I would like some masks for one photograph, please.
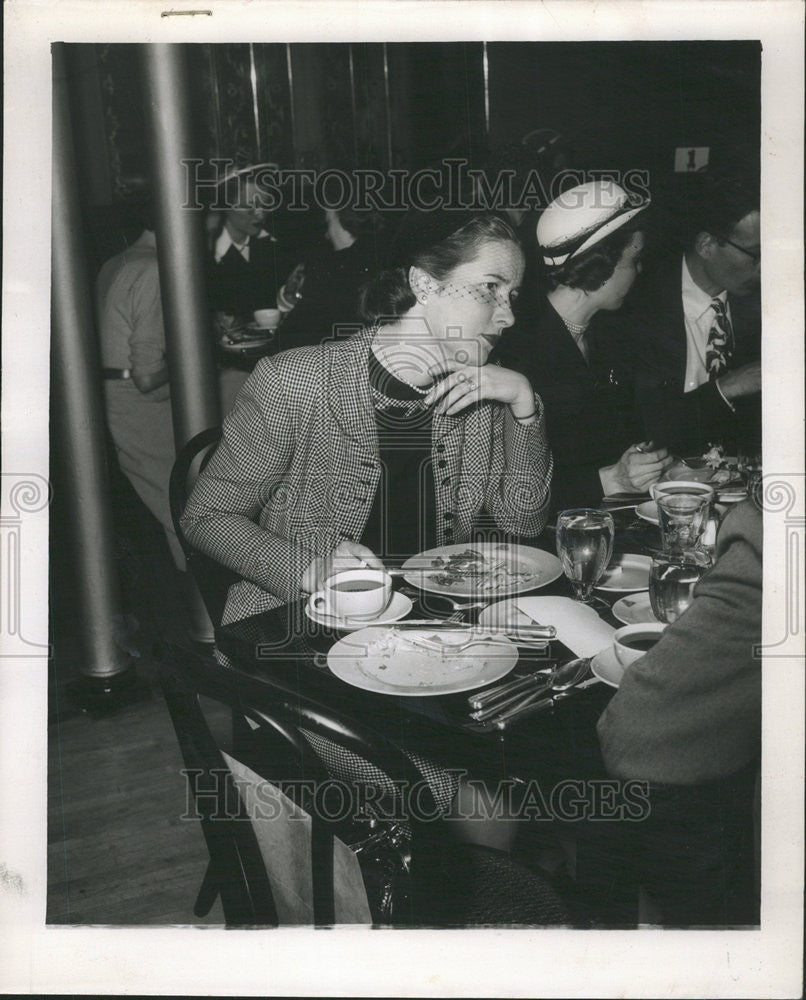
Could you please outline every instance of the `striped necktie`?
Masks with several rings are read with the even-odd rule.
[[[725,302],[718,298],[714,298],[710,304],[715,313],[713,323],[710,329],[706,352],[706,369],[709,379],[713,380],[726,370],[733,353],[734,343],[734,333]]]

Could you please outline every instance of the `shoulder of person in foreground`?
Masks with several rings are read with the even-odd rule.
[[[641,779],[664,784],[688,785],[726,777],[748,763],[759,752],[762,664],[757,654],[761,636],[762,584],[762,513],[751,499],[736,507],[726,518],[718,539],[718,561],[696,588],[693,604],[678,621],[668,627],[655,647],[626,669],[618,691],[603,713],[597,728],[607,771],[622,779]]]

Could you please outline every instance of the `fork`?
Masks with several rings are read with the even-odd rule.
[[[459,602],[448,596],[443,594],[424,594],[412,588],[400,588],[400,592],[421,601],[432,598],[446,602],[456,611],[462,611],[486,608],[491,601],[463,602]]]
[[[484,643],[491,643],[500,642],[503,637],[498,637],[487,635],[479,635],[457,644],[447,643],[419,635],[411,636],[407,635],[406,639],[411,645],[429,650],[453,655],[461,652],[472,646]]]

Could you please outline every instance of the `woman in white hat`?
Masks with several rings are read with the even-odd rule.
[[[665,449],[655,449],[651,442],[639,441],[640,431],[633,424],[632,392],[623,375],[628,359],[619,356],[619,339],[606,330],[601,316],[619,309],[640,271],[645,240],[640,217],[649,200],[635,201],[614,181],[594,181],[567,190],[547,207],[537,224],[537,241],[545,269],[545,291],[536,302],[524,303],[515,326],[504,335],[495,357],[505,366],[526,374],[545,405],[549,440],[554,456],[553,507],[594,505],[609,494],[646,490],[672,462]]]

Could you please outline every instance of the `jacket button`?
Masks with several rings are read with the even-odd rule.
[[[447,467],[447,461],[443,459],[440,459],[437,464],[438,468],[443,469]]]
[[[444,513],[444,519],[448,521],[453,520],[454,516],[454,514],[453,513],[448,511]]]
[[[450,484],[450,477],[445,477],[441,482],[441,486],[446,487]]]
[[[445,451],[445,445],[443,444],[438,444],[436,447],[437,452],[442,453],[446,452]]]

